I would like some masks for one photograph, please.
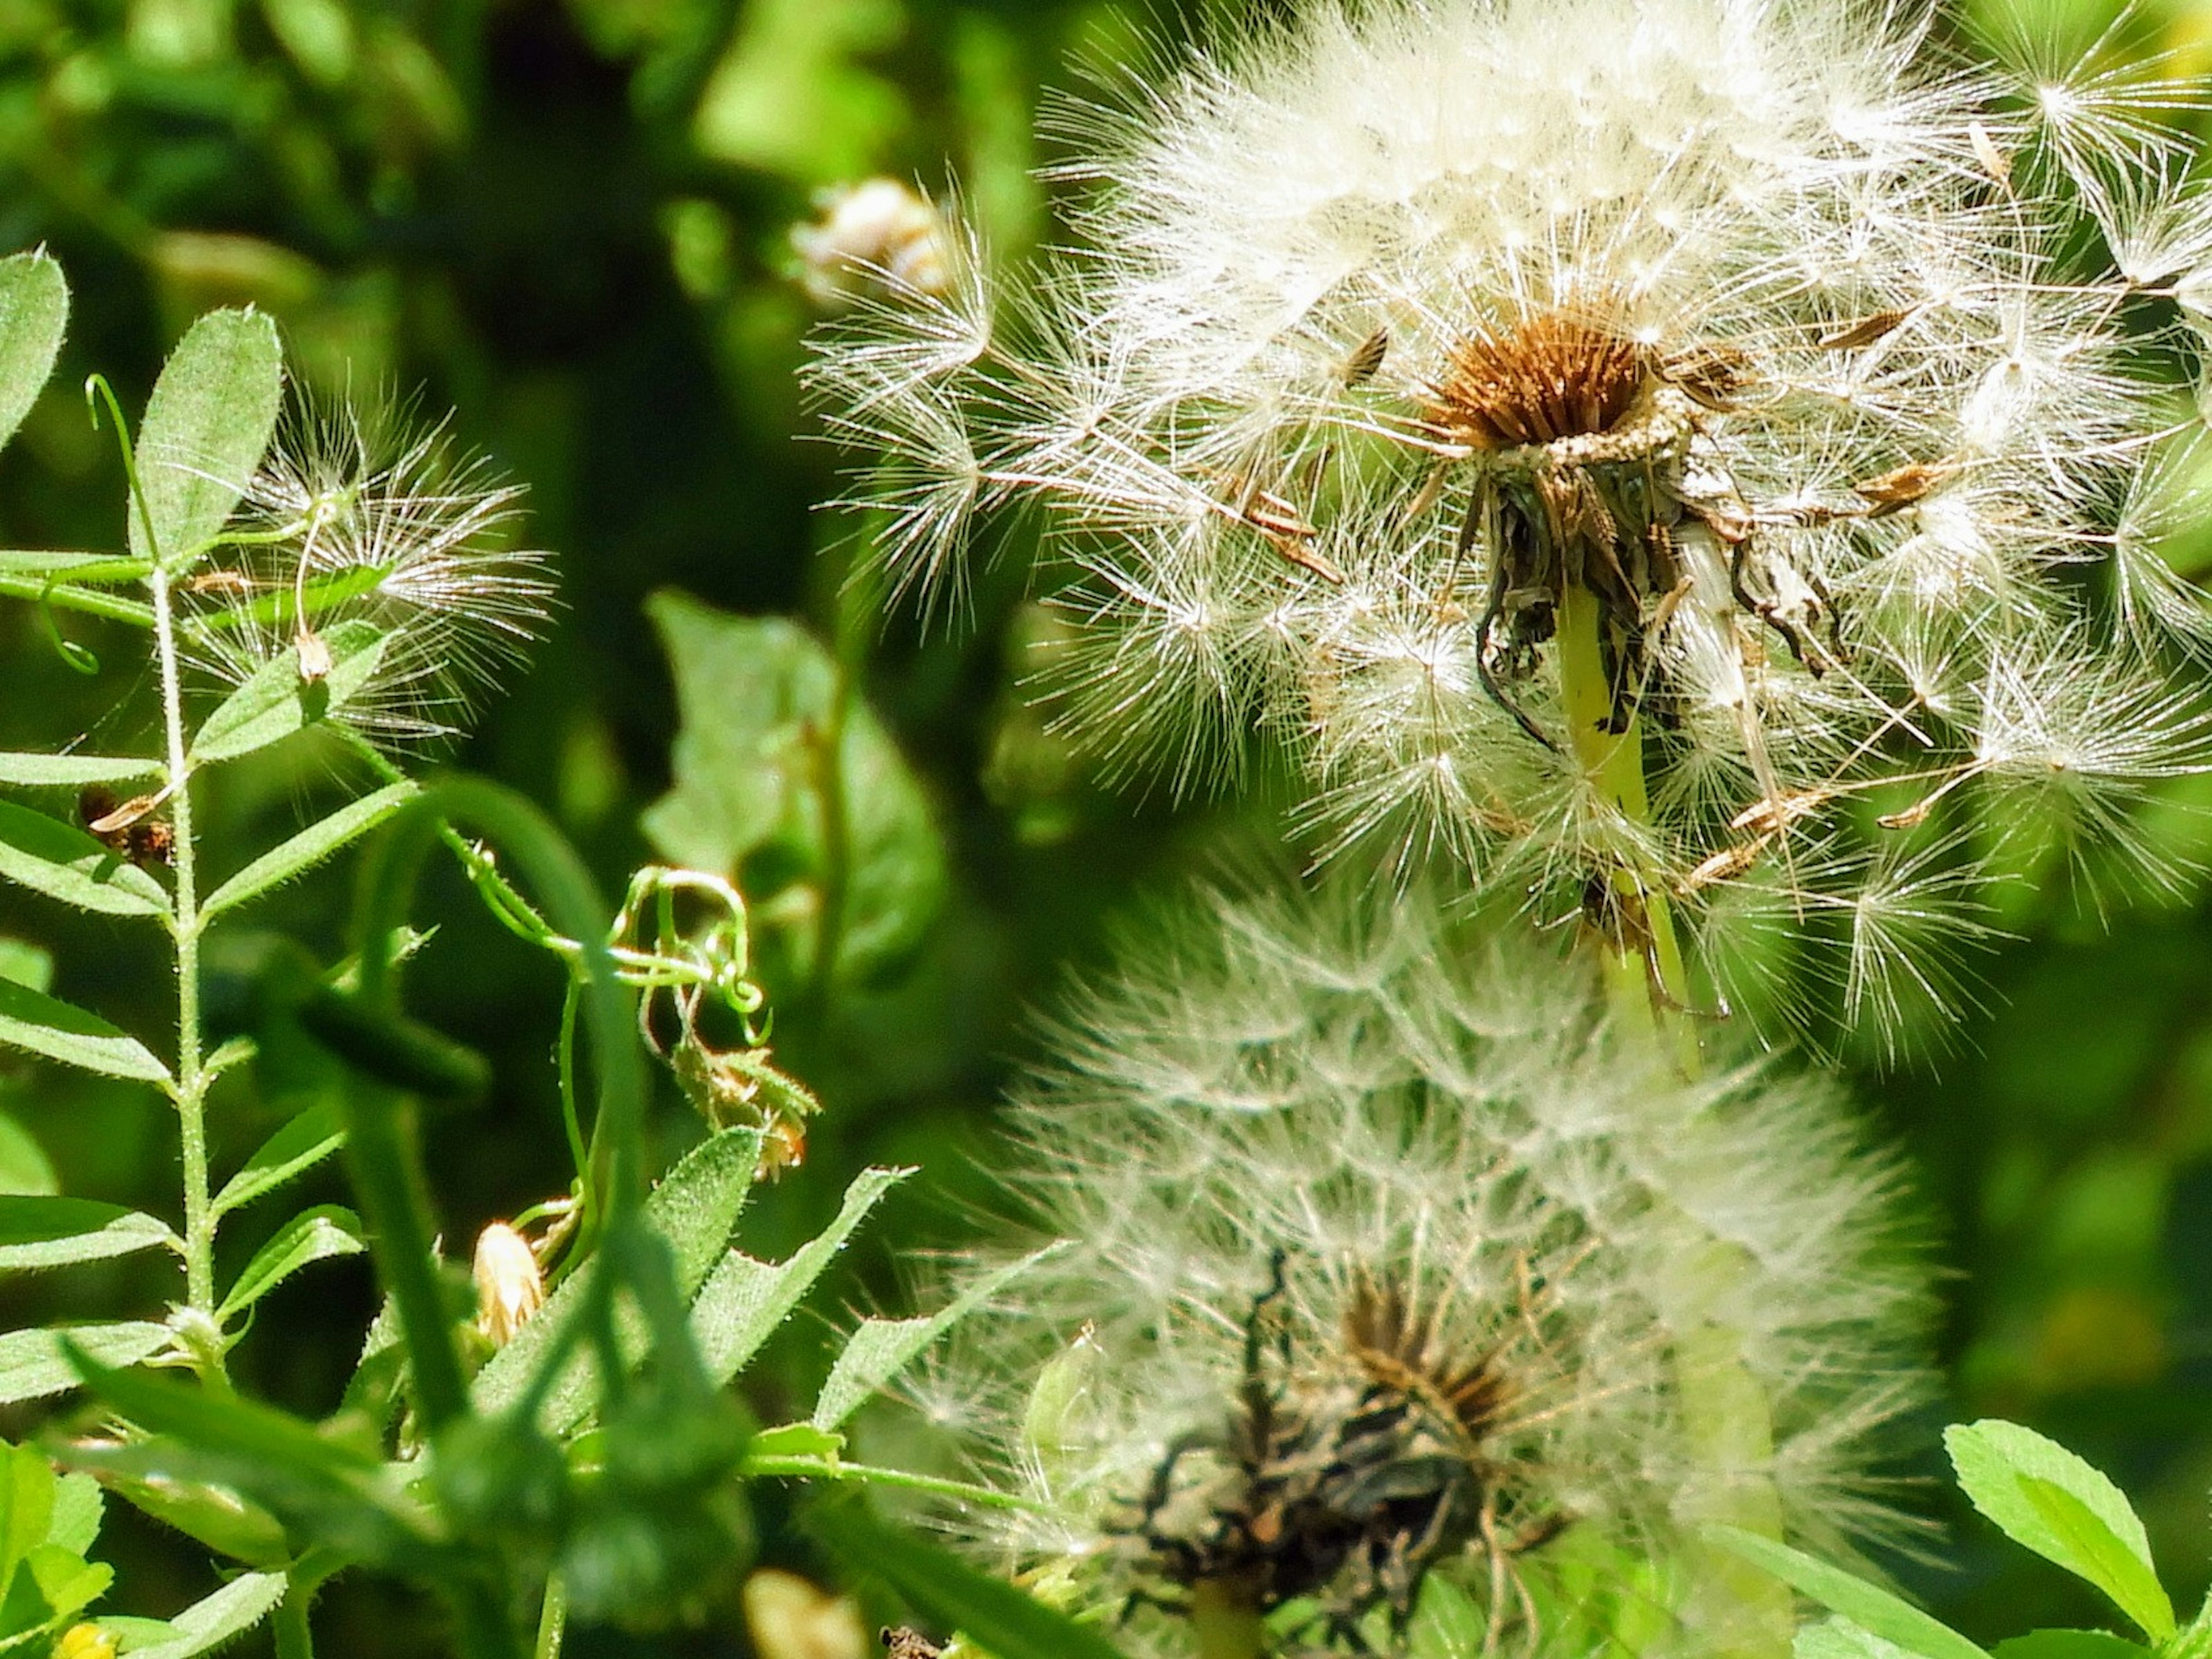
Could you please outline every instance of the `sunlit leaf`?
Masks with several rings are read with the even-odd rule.
[[[379,790],[341,807],[248,864],[210,894],[203,904],[203,914],[210,916],[246,902],[299,875],[332,855],[385,820],[419,791],[417,785],[404,781]]]
[[[32,1195],[52,1195],[58,1192],[58,1178],[52,1164],[36,1139],[15,1117],[0,1112],[0,1194]]]
[[[297,1215],[258,1250],[221,1303],[216,1314],[218,1322],[226,1324],[296,1272],[319,1261],[364,1253],[368,1247],[359,1218],[350,1211],[337,1206],[320,1206]]]
[[[154,538],[135,508],[130,518],[130,548],[141,559],[163,558],[173,563],[195,555],[218,533],[264,453],[276,422],[283,390],[282,354],[273,320],[252,311],[214,311],[194,324],[171,354],[153,391],[137,436],[137,454]]]
[[[46,1268],[125,1255],[156,1246],[179,1247],[179,1242],[167,1224],[150,1215],[93,1200],[66,1196],[0,1195],[0,1273]]]
[[[31,252],[0,259],[0,445],[14,435],[51,375],[66,329],[70,295],[59,265],[44,252]]]
[[[0,979],[0,1042],[108,1076],[161,1085],[169,1082],[167,1068],[138,1042],[95,1015],[8,981]]]
[[[28,787],[80,787],[89,784],[124,782],[154,777],[163,769],[163,763],[156,759],[80,754],[49,755],[34,752],[0,752],[0,784]]]
[[[249,1632],[273,1613],[283,1597],[287,1581],[281,1572],[250,1572],[240,1576],[167,1622],[173,1634],[169,1640],[131,1649],[131,1659],[191,1659],[214,1651]]]
[[[285,650],[261,666],[214,710],[192,739],[191,757],[201,763],[232,759],[263,749],[334,714],[374,678],[388,637],[373,623],[357,618],[336,624],[321,637],[330,653],[330,667],[319,679],[303,679],[293,653]]]
[[[1708,1536],[1868,1632],[1923,1659],[1988,1659],[1983,1650],[1950,1628],[1887,1590],[1834,1565],[1774,1540],[1730,1526],[1706,1528]]]
[[[1037,1258],[1032,1256],[983,1276],[935,1315],[896,1321],[866,1319],[854,1329],[819,1392],[811,1421],[817,1429],[834,1430],[845,1422],[858,1407],[953,1324],[981,1304]]]
[[[216,1195],[212,1207],[217,1215],[227,1213],[279,1187],[343,1147],[344,1135],[334,1108],[328,1102],[319,1102],[299,1114],[265,1141]]]
[[[75,908],[118,915],[162,915],[171,908],[167,893],[153,877],[78,827],[10,802],[0,801],[0,876]]]
[[[61,1347],[61,1338],[65,1335],[82,1351],[106,1363],[118,1366],[133,1364],[167,1346],[171,1334],[165,1325],[144,1322],[125,1322],[16,1331],[0,1335],[0,1405],[14,1404],[70,1391],[80,1386],[79,1374]]]

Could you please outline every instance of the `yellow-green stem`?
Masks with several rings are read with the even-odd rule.
[[[1618,1013],[1632,1026],[1664,1034],[1685,1076],[1695,1076],[1700,1068],[1699,1042],[1692,1018],[1689,984],[1666,891],[1626,863],[1614,865],[1607,878],[1623,926],[1614,936],[1600,941],[1609,995]],[[1650,815],[1639,716],[1632,715],[1621,732],[1610,732],[1614,701],[1601,647],[1602,612],[1597,596],[1577,585],[1565,587],[1556,619],[1562,700],[1574,754],[1599,797],[1634,825],[1649,824]]]
[[[147,578],[152,604],[165,732],[167,803],[173,830],[173,927],[178,979],[178,1030],[174,1092],[179,1122],[188,1307],[212,1320],[216,1306],[213,1261],[215,1222],[210,1200],[204,1113],[205,1079],[203,1070],[198,951],[202,925],[197,893],[195,835],[173,608],[168,574],[157,562]]]
[[[1772,1481],[1772,1422],[1770,1401],[1743,1360],[1741,1333],[1717,1317],[1686,1322],[1673,1357],[1691,1452],[1720,1495],[1709,1512],[1683,1518],[1692,1525],[1723,1521],[1777,1540],[1783,1533],[1780,1503]],[[1624,1024],[1667,1040],[1675,1066],[1687,1080],[1698,1077],[1703,1059],[1690,1008],[1688,981],[1667,891],[1623,863],[1607,874],[1622,929],[1600,943],[1609,1000]],[[1595,595],[1575,585],[1564,590],[1556,624],[1561,690],[1574,753],[1599,797],[1637,826],[1651,822],[1639,719],[1632,716],[1620,733],[1609,732],[1614,702],[1601,647],[1602,611]],[[1794,1607],[1788,1588],[1727,1552],[1692,1540],[1689,1553],[1693,1577],[1684,1622],[1702,1633],[1702,1647],[1716,1659],[1778,1659],[1791,1650]],[[1718,1308],[1745,1268],[1730,1247],[1715,1241],[1707,1278]]]

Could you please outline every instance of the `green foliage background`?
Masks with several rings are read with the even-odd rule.
[[[904,1256],[960,1237],[999,1079],[1024,1050],[1021,1011],[1139,888],[1231,861],[1295,864],[1263,799],[1229,811],[1100,792],[1015,692],[1012,660],[1033,629],[1017,545],[980,581],[969,624],[927,635],[841,601],[835,456],[810,444],[793,377],[816,308],[793,279],[788,234],[820,187],[878,173],[960,187],[997,246],[1013,252],[1052,234],[1031,117],[1042,88],[1079,86],[1073,60],[1115,61],[1195,15],[1064,0],[0,0],[0,251],[46,244],[69,271],[76,307],[61,372],[0,464],[0,546],[112,546],[119,537],[113,449],[88,428],[74,388],[98,367],[135,406],[185,323],[210,305],[250,302],[275,314],[307,380],[412,388],[531,490],[531,540],[559,551],[567,608],[556,633],[457,758],[532,793],[590,854],[609,895],[654,849],[729,866],[762,908],[778,1059],[824,1098],[805,1165],[756,1202],[750,1248],[779,1255],[821,1229],[853,1173],[869,1162],[920,1164],[843,1266],[833,1297],[896,1305]],[[2183,1601],[2202,1589],[2212,1540],[2212,885],[2173,900],[2025,889],[1987,972],[1987,1007],[1935,1059],[1888,1070],[1856,1061],[1867,1104],[1918,1153],[1946,1280],[1947,1419],[2010,1416],[2063,1439],[2136,1495]],[[430,1161],[450,1241],[549,1195],[562,1181],[551,1050],[557,971],[456,902],[414,981],[418,1004],[493,1060],[499,1084],[486,1107],[433,1125]],[[28,1131],[66,1191],[161,1211],[173,1200],[173,1127],[153,1096],[6,1059],[0,1106]],[[72,617],[70,635],[112,661],[90,678],[64,664],[27,605],[0,605],[0,748],[36,748],[65,730],[112,751],[152,721],[133,640]],[[2096,1618],[2086,1593],[2008,1549],[1942,1485],[1932,1415],[1916,1464],[1947,1565],[1897,1567],[1936,1610],[1977,1638]],[[308,1413],[330,1408],[374,1307],[368,1264],[356,1258],[272,1295],[236,1362],[255,1390]],[[787,661],[786,747],[831,720],[824,659],[782,628],[732,635],[694,605],[798,618],[864,678],[838,750],[861,811],[850,868],[828,866],[801,756],[757,742],[761,661]],[[116,927],[10,890],[0,893],[0,934],[49,947],[60,989],[137,1029],[159,1030],[168,988]],[[327,762],[290,751],[226,775],[208,798],[216,860],[302,821]],[[106,1535],[131,1612],[169,1612],[210,1587],[204,1556],[117,1509]],[[431,1613],[390,1587],[342,1581],[317,1623],[331,1655],[427,1652]],[[9,1327],[131,1304],[149,1267],[128,1259],[3,1287]],[[799,1326],[754,1376],[764,1421],[811,1397],[824,1363],[818,1328]],[[274,899],[267,925],[338,952],[343,877],[325,874]],[[2192,71],[2212,67],[2212,5],[2152,0],[2139,27]],[[217,1097],[218,1155],[235,1159],[276,1125],[241,1086]],[[809,921],[837,883],[872,921],[826,954]],[[2178,845],[2212,852],[2204,798],[2165,814]],[[672,1157],[699,1127],[666,1084],[658,1123]],[[0,1176],[36,1182],[40,1154],[0,1138]],[[768,1559],[819,1567],[768,1514]],[[691,1650],[744,1651],[733,1608]],[[2170,555],[2185,569],[2212,563],[2211,526]],[[210,986],[218,1012],[246,969],[217,961]],[[2046,0],[2100,26],[2106,0]],[[693,665],[679,693],[662,637]]]

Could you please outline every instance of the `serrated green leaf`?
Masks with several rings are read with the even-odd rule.
[[[130,514],[130,547],[140,559],[162,558],[173,565],[197,555],[219,532],[266,449],[276,420],[283,389],[282,353],[274,324],[264,313],[225,309],[199,318],[172,352],[151,394],[137,441],[137,463],[154,538],[137,510]]]
[[[79,1553],[50,1544],[35,1548],[25,1562],[57,1625],[66,1620],[105,1592],[112,1581],[113,1570],[104,1564],[87,1563]]]
[[[34,1138],[12,1116],[0,1112],[0,1194],[52,1196],[58,1192],[58,1178],[51,1163]]]
[[[953,1324],[975,1309],[1039,1257],[1034,1255],[984,1276],[935,1315],[895,1321],[865,1319],[855,1329],[820,1390],[811,1420],[817,1429],[834,1430],[841,1426],[856,1409]]]
[[[58,264],[42,252],[17,254],[0,261],[0,445],[14,435],[50,377],[65,332],[69,307],[68,289]]]
[[[1988,1419],[1948,1428],[1944,1439],[1961,1488],[1978,1510],[2015,1541],[2100,1588],[2157,1644],[2172,1636],[2177,1624],[2170,1601],[2158,1582],[2142,1523],[2117,1486],[2087,1462],[2043,1436],[2014,1423]]]
[[[678,592],[662,591],[647,605],[671,660],[682,720],[672,757],[674,787],[643,814],[642,825],[658,849],[672,862],[732,877],[764,909],[781,885],[824,885],[830,859],[825,839],[838,815],[829,811],[822,787],[830,775],[842,780],[843,915],[834,972],[848,982],[882,979],[911,957],[940,907],[946,883],[945,850],[926,795],[876,715],[858,696],[847,699],[836,773],[825,763],[823,734],[835,727],[839,672],[832,658],[803,628],[787,619],[731,617]]]
[[[63,1352],[59,1340],[64,1334],[85,1352],[108,1364],[131,1366],[167,1346],[171,1334],[165,1325],[146,1322],[123,1322],[53,1328],[22,1330],[0,1334],[0,1405],[10,1405],[71,1391],[80,1386],[79,1374]]]
[[[1707,1536],[1864,1631],[1924,1659],[1988,1659],[1982,1648],[1893,1594],[1842,1569],[1777,1541],[1732,1527],[1717,1525],[1705,1528]]]
[[[154,878],[78,827],[10,802],[0,801],[0,876],[80,909],[120,915],[163,915],[171,908],[168,894]]]
[[[697,1289],[722,1253],[757,1174],[762,1133],[757,1129],[732,1127],[693,1147],[651,1194],[646,1203],[647,1219],[672,1245],[679,1287],[687,1297]],[[586,1264],[556,1289],[543,1308],[487,1363],[472,1384],[471,1399],[479,1412],[496,1413],[518,1398],[546,1346],[582,1304],[594,1264]],[[588,1363],[578,1356],[549,1395],[544,1421],[564,1430],[587,1414],[596,1396]]]
[[[319,1261],[363,1253],[368,1249],[359,1218],[350,1211],[337,1206],[319,1206],[294,1218],[255,1254],[218,1307],[216,1320],[225,1325],[294,1273]]]
[[[171,1080],[166,1066],[142,1044],[100,1018],[66,1003],[0,978],[0,1042],[104,1075],[165,1085]]]
[[[34,752],[0,752],[0,784],[26,787],[79,787],[88,784],[124,782],[153,778],[165,769],[158,759],[73,754],[49,755]]]
[[[807,1525],[853,1574],[885,1581],[916,1611],[932,1622],[958,1632],[999,1659],[1122,1659],[1120,1650],[1092,1628],[1047,1607],[1013,1586],[975,1569],[951,1553],[873,1518],[854,1503],[821,1505],[811,1516]]]
[[[2106,1632],[2066,1629],[2039,1630],[1998,1644],[1993,1650],[1993,1659],[2147,1659],[2148,1649]]]
[[[719,1384],[735,1376],[797,1305],[874,1204],[911,1170],[878,1168],[864,1170],[848,1187],[841,1210],[823,1231],[781,1264],[765,1264],[732,1250],[708,1279],[693,1305],[690,1322],[707,1371]]]
[[[0,1195],[0,1273],[41,1269],[121,1255],[158,1246],[181,1247],[173,1231],[157,1218],[106,1203],[65,1196]]]
[[[259,1147],[216,1195],[211,1206],[217,1217],[225,1214],[284,1184],[343,1147],[344,1135],[333,1105],[319,1101],[288,1122]]]
[[[4,1587],[20,1563],[47,1540],[55,1495],[56,1478],[46,1459],[30,1447],[9,1447],[0,1442],[0,1587]]]
[[[52,1513],[45,1540],[83,1556],[88,1553],[96,1540],[103,1516],[104,1502],[98,1483],[85,1474],[71,1473],[57,1480]]]
[[[158,1480],[142,1480],[117,1469],[102,1469],[99,1477],[107,1488],[139,1511],[187,1535],[215,1552],[252,1567],[279,1568],[289,1560],[293,1551],[281,1523],[264,1508],[247,1501],[230,1488],[178,1478],[173,1471],[165,1471]]]
[[[273,1613],[283,1598],[287,1581],[282,1572],[246,1572],[167,1621],[173,1633],[171,1639],[131,1650],[131,1659],[198,1659],[246,1633]]]
[[[219,886],[204,902],[203,915],[211,916],[243,903],[299,875],[343,849],[347,844],[382,823],[419,791],[419,786],[404,780],[344,805],[257,859]]]
[[[257,751],[337,713],[373,679],[382,657],[388,635],[367,620],[355,619],[336,624],[322,638],[331,654],[330,670],[319,680],[303,681],[294,653],[285,650],[261,666],[213,711],[192,739],[191,756],[200,764],[224,761]]]
[[[1848,1620],[1832,1616],[1827,1620],[1806,1625],[1798,1631],[1793,1644],[1794,1659],[1912,1659],[1907,1650],[1874,1635]]]

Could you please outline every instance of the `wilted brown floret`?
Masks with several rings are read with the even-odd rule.
[[[1443,375],[1429,389],[1431,424],[1454,440],[1485,450],[1548,442],[1608,430],[1629,411],[1647,376],[1645,349],[1584,311],[1559,309],[1528,317],[1502,329],[1480,328],[1451,348]]]

